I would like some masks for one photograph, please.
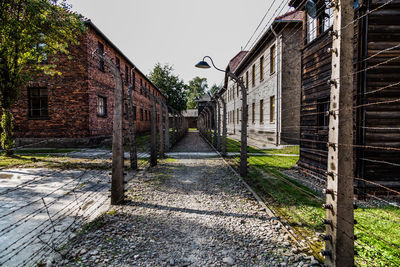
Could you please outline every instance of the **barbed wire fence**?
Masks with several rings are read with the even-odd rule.
[[[114,121],[113,146],[113,154],[108,150],[95,155],[93,159],[107,162],[98,169],[81,164],[75,169],[40,169],[27,172],[3,169],[3,175],[23,176],[24,178],[16,183],[13,179],[7,180],[3,183],[0,192],[0,218],[2,222],[0,229],[1,242],[0,249],[0,266],[26,266],[45,262],[53,257],[64,258],[63,246],[72,238],[76,236],[78,230],[85,224],[102,214],[108,212],[112,209],[124,206],[125,192],[131,188],[135,177],[157,163],[186,133],[189,127],[186,120],[181,113],[168,106],[163,97],[154,95],[149,89],[143,86],[139,88],[149,99],[152,107],[147,119],[150,123],[150,134],[136,136],[135,125],[140,115],[135,110],[135,100],[132,92],[138,89],[135,79],[129,85],[124,87],[120,72],[112,59],[105,54],[99,54],[97,50],[92,55],[104,60],[106,66],[114,77],[116,96],[113,108]],[[60,140],[59,138],[52,138],[18,146],[13,149],[19,152],[23,149],[45,145]],[[80,162],[80,156],[76,156],[75,161]]]
[[[384,20],[397,28],[398,24],[394,18],[399,10],[399,1],[390,0],[371,3],[357,10],[353,18],[354,2],[333,1],[329,4],[332,11],[326,19],[332,21],[334,26],[325,35],[325,45],[321,45],[319,52],[308,52],[308,58],[303,59],[303,65],[308,65],[302,87],[294,89],[304,96],[311,90],[326,90],[326,94],[320,100],[304,98],[300,105],[285,106],[280,109],[281,118],[293,116],[289,111],[299,111],[301,121],[320,121],[321,125],[301,124],[297,126],[281,126],[279,135],[288,142],[300,144],[300,172],[287,171],[294,162],[295,156],[270,154],[269,150],[248,148],[249,157],[247,161],[250,179],[252,175],[262,175],[261,170],[265,170],[288,189],[277,186],[278,182],[270,184],[277,193],[260,189],[268,197],[263,199],[270,203],[282,201],[290,204],[282,215],[291,228],[312,250],[317,251],[327,266],[350,266],[354,264],[361,266],[396,266],[400,264],[400,253],[399,222],[400,216],[399,153],[398,136],[400,125],[397,114],[400,109],[400,81],[396,71],[400,63],[400,42],[392,28],[378,25]],[[228,122],[218,127],[219,115],[217,111],[216,123],[211,105],[199,114],[199,131],[215,146],[212,133],[217,133],[217,138],[222,138],[217,127],[232,129],[232,125],[244,123],[240,115],[243,107],[239,101],[233,114],[231,102],[242,99],[238,85],[223,90],[228,107],[221,106],[221,112],[228,113]],[[263,118],[270,116],[269,109],[255,108],[251,98],[246,104],[249,119],[245,121],[248,126],[255,125]],[[231,152],[234,145],[236,150],[240,144],[228,139],[228,152],[226,156],[233,167],[240,170],[240,158],[237,152]],[[367,46],[352,37],[362,38],[363,26],[373,39]],[[301,28],[289,29],[289,39],[293,40]],[[301,225],[316,229],[311,238]],[[344,7],[351,15],[339,23]],[[317,9],[317,17],[326,12],[325,7]],[[272,146],[278,143],[265,138],[264,142]],[[319,164],[310,165],[307,156],[311,157]],[[268,66],[270,57],[268,49],[264,55]],[[304,209],[309,209],[313,216],[304,216]],[[303,203],[299,202],[299,195],[309,198]],[[258,72],[252,79],[257,81],[261,78]],[[276,96],[274,101],[280,101],[285,96]],[[367,18],[374,24],[368,28]],[[248,86],[247,95],[251,94],[252,87]],[[353,50],[354,41],[354,58],[348,51]],[[300,41],[307,43],[306,35]],[[334,133],[346,129],[347,133]],[[378,38],[377,31],[384,31]],[[339,41],[342,46],[335,46]],[[356,89],[361,85],[363,90]],[[342,66],[347,63],[347,69]]]

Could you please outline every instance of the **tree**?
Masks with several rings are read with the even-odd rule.
[[[70,11],[70,6],[64,1],[60,0],[0,0],[0,7],[0,106],[2,114],[1,123],[2,130],[1,137],[1,146],[7,155],[11,155],[14,143],[12,139],[13,119],[11,112],[11,107],[18,98],[21,90],[31,78],[34,73],[41,72],[49,75],[62,74],[57,69],[56,62],[52,59],[55,54],[60,53],[68,54],[68,46],[78,44],[79,35],[84,32],[85,26],[81,16]]]
[[[152,71],[149,75],[149,79],[154,83],[167,99],[167,104],[171,107],[178,111],[182,111],[186,109],[186,105],[187,101],[185,91],[186,86],[183,80],[179,78],[179,76],[173,74],[174,68],[168,64],[163,65],[163,66],[159,63],[157,63]]]
[[[207,80],[206,78],[201,78],[197,76],[190,81],[187,90],[188,102],[187,106],[190,110],[191,109],[197,108],[197,104],[196,100],[205,94],[208,87]]]
[[[209,91],[211,95],[213,95],[217,92],[219,92],[221,88],[215,84],[214,84]]]

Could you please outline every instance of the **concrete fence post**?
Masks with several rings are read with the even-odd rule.
[[[222,127],[222,145],[221,152],[223,156],[226,156],[226,148],[227,130],[227,116],[226,103],[224,98],[222,97],[224,96],[219,95],[219,97],[222,103],[223,114]]]
[[[167,105],[165,104],[164,103],[165,109],[165,141],[165,151],[169,151],[170,147],[170,142],[169,137],[170,139],[169,126],[169,110]]]
[[[327,184],[326,195],[326,205],[323,206],[326,210],[326,237],[325,249],[322,253],[325,257],[325,264],[332,267],[350,266],[354,266],[354,224],[353,203],[354,199],[353,168],[353,77],[353,48],[354,28],[352,24],[354,17],[354,1],[346,0],[340,0],[335,2],[334,9],[333,39],[332,46],[332,72],[330,82],[331,86],[330,93],[329,129],[328,146]]]
[[[157,164],[157,150],[156,145],[157,147],[157,141],[156,137],[157,133],[156,126],[156,106],[154,98],[152,98],[152,102],[151,121],[151,139],[150,158],[150,165],[152,166],[156,166]]]
[[[116,205],[121,204],[124,200],[124,164],[123,157],[124,157],[123,140],[123,83],[120,72],[114,62],[108,57],[103,54],[100,54],[97,50],[92,54],[102,59],[110,69],[114,79],[115,84],[114,97],[113,124],[112,151],[112,166],[111,189],[111,204]]]
[[[160,141],[159,150],[159,154],[162,158],[164,155],[164,136],[163,111],[163,104],[161,100],[161,99],[158,100],[159,104],[159,143]]]

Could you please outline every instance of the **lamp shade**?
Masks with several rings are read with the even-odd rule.
[[[206,69],[211,67],[210,66],[206,61],[205,61],[201,61],[195,65],[195,67],[200,68]]]
[[[309,16],[314,19],[317,17],[317,6],[314,0],[309,0],[306,2],[305,9],[306,11]]]

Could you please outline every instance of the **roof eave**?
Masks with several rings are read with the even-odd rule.
[[[147,79],[150,84],[154,86],[165,99],[166,97],[159,89],[147,76],[119,49],[103,32],[102,32],[90,19],[85,21],[85,24],[90,25],[102,38],[106,40],[113,49],[118,53],[130,64],[134,67],[134,69]]]

